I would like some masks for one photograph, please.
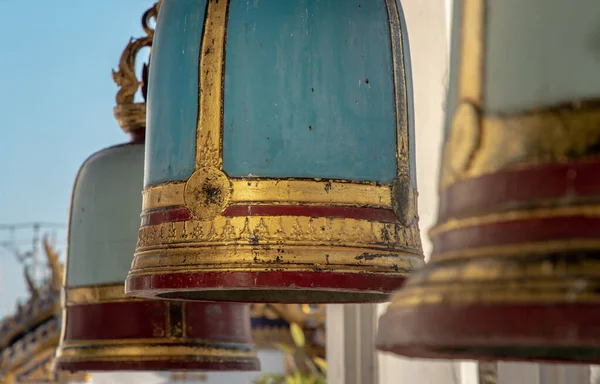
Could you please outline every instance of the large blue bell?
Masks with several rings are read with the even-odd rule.
[[[252,1],[164,0],[155,35],[149,85],[148,122],[142,220],[138,245],[126,285],[128,295],[177,299],[254,302],[364,302],[385,300],[389,292],[400,287],[406,274],[423,264],[418,224],[411,81],[408,42],[400,2],[393,0],[270,0]]]

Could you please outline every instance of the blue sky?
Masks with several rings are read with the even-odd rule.
[[[0,163],[3,173],[0,183],[0,224],[5,224],[36,221],[66,223],[73,180],[80,165],[89,155],[107,146],[127,141],[127,137],[117,124],[112,112],[117,88],[111,78],[111,69],[116,68],[121,54],[130,37],[143,36],[140,21],[143,12],[153,4],[154,0],[0,0]],[[13,312],[17,297],[26,298],[22,268],[8,251],[0,249],[0,316]],[[15,237],[19,245],[26,251],[32,232],[20,231]],[[57,246],[64,252],[66,231],[58,230],[56,234]],[[9,232],[0,230],[0,243],[8,240]]]

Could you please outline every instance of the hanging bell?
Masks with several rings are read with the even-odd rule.
[[[148,104],[148,135],[142,218],[138,247],[125,287],[129,296],[192,300],[299,303],[356,302],[382,301],[403,282],[404,275],[423,264],[418,225],[410,64],[405,26],[400,7],[395,0],[284,1],[270,0],[250,3],[246,1],[164,0],[155,38]]]
[[[128,298],[124,292],[124,282],[135,246],[140,209],[144,154],[143,134],[137,130],[144,129],[142,124],[134,125],[129,122],[143,122],[144,107],[134,104],[133,97],[139,85],[134,69],[136,53],[143,47],[151,44],[152,32],[147,37],[130,42],[122,57],[119,71],[113,75],[121,88],[117,97],[117,116],[121,125],[135,139],[131,142],[105,149],[91,156],[80,169],[74,185],[69,224],[67,263],[64,291],[64,322],[60,344],[56,353],[55,367],[58,371],[167,370],[257,370],[259,365],[251,338],[249,306],[244,304],[186,303]],[[143,16],[144,29],[149,33],[148,22],[159,11],[156,5]]]
[[[588,362],[600,362],[600,137],[600,57],[597,51],[599,2],[556,0],[550,5],[542,0],[523,1],[457,0],[455,4],[450,88],[447,109],[452,121],[447,127],[440,184],[439,222],[430,232],[434,248],[429,265],[409,277],[404,288],[394,295],[386,314],[381,318],[378,342],[380,349],[411,357],[493,360]]]

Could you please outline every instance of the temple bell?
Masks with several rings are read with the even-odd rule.
[[[62,333],[54,364],[57,371],[154,370],[259,370],[259,365],[250,332],[250,313],[248,304],[222,303],[186,303],[130,298],[124,294],[124,283],[135,247],[139,222],[144,156],[145,103],[134,103],[134,96],[140,83],[135,74],[135,57],[142,47],[152,45],[152,31],[148,26],[148,21],[158,13],[157,4],[144,15],[143,24],[148,36],[131,41],[122,56],[119,72],[114,73],[114,78],[120,86],[115,113],[120,124],[132,138],[131,142],[105,149],[93,155],[85,161],[77,176],[73,190],[68,231],[68,243]],[[144,92],[147,80],[143,79]]]
[[[400,287],[407,273],[423,265],[418,225],[411,81],[408,41],[400,4],[393,0],[280,1],[270,0],[252,3],[239,0],[163,0],[154,38],[148,94],[148,116],[142,221],[135,255],[126,283],[127,295],[149,298],[250,302],[369,302],[386,300],[388,293]]]
[[[597,33],[598,3],[591,1],[554,0],[551,7],[544,0],[455,0],[450,85],[448,97],[448,117],[440,183],[439,223],[429,232],[435,248],[429,264],[409,277],[404,287],[394,295],[386,314],[381,318],[378,339],[380,349],[411,357],[492,360],[531,360],[557,362],[600,362],[600,204],[600,82],[597,49],[592,49]]]

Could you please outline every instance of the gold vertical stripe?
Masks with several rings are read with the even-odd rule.
[[[402,26],[398,8],[395,0],[385,0],[387,8],[388,18],[390,26],[390,31],[392,54],[394,90],[395,92],[394,99],[396,115],[397,145],[397,173],[400,174],[410,175],[409,154],[408,99],[409,96],[407,90],[406,77],[402,36]]]
[[[462,0],[461,36],[459,78],[459,91],[458,98],[459,102],[468,101],[477,107],[481,107],[483,99],[484,56],[485,26],[485,14],[486,0]]]
[[[225,42],[228,0],[209,0],[204,27],[204,34],[200,54],[199,77],[200,81],[199,92],[199,113],[196,144],[196,169],[209,167],[222,168],[221,144],[222,140],[221,134],[223,99],[222,81],[223,77],[223,65],[225,53]]]

